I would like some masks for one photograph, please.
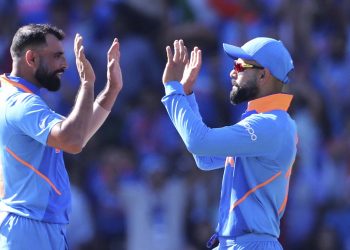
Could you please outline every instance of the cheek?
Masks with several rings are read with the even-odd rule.
[[[245,84],[243,85],[251,85],[256,83],[257,78],[255,74],[244,74],[243,76],[242,74],[241,82]]]
[[[51,74],[58,70],[59,68],[60,70],[59,65],[59,64],[55,62],[51,62],[49,63],[45,66],[45,67],[48,73]]]
[[[56,69],[60,63],[60,60],[57,58],[47,58],[47,60],[45,60],[45,67],[50,71],[52,71]]]
[[[237,74],[236,81],[237,84],[241,86],[247,85],[246,84],[247,79],[246,75],[242,74]]]

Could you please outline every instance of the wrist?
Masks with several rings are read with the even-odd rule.
[[[112,92],[118,94],[121,90],[122,88],[123,87],[116,84],[114,84],[109,81],[107,81],[105,89],[109,92]]]
[[[81,81],[81,86],[83,87],[90,88],[94,86],[94,81],[82,80]]]
[[[187,95],[191,95],[193,92],[192,88],[189,88],[184,86],[184,93]]]
[[[118,86],[116,86],[112,84],[109,82],[107,82],[105,88],[104,86],[103,92],[109,93],[113,95],[118,95],[119,93],[122,89],[122,87]]]

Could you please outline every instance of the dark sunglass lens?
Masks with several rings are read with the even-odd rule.
[[[234,70],[235,68],[235,71],[239,73],[240,72],[244,71],[244,69],[240,63],[235,63]]]

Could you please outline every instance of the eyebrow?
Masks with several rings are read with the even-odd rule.
[[[53,54],[59,56],[64,55],[64,52],[60,51],[58,52],[56,52]]]

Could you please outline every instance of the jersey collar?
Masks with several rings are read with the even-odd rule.
[[[20,77],[12,76],[9,75],[11,74],[2,74],[0,77],[1,81],[5,83],[6,84],[8,84],[20,89],[25,92],[29,93],[33,93],[37,95],[39,95],[40,91],[40,88]]]
[[[287,111],[291,103],[293,97],[292,95],[279,93],[280,94],[275,94],[263,97],[253,100],[249,102],[248,103],[247,111],[256,111],[257,113],[261,113],[268,112],[272,110],[280,110]]]

